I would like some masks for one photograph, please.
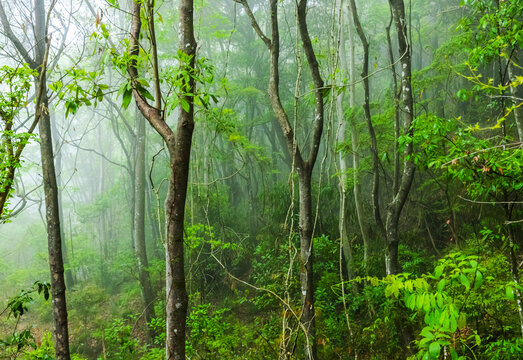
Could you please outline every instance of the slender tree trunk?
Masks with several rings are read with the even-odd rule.
[[[184,244],[183,240],[184,230],[185,207],[188,183],[190,154],[194,127],[194,95],[196,91],[196,84],[193,76],[182,77],[182,88],[181,100],[187,103],[189,107],[187,111],[180,105],[176,133],[168,126],[161,108],[161,96],[158,76],[155,76],[156,101],[154,106],[150,105],[137,89],[136,79],[139,77],[136,60],[132,60],[127,69],[133,85],[133,95],[137,105],[144,116],[154,128],[162,137],[169,152],[170,164],[170,175],[168,191],[165,203],[166,249],[166,360],[185,360],[185,339],[188,298],[186,287],[184,267]],[[195,66],[196,46],[193,27],[193,0],[180,0],[178,12],[179,20],[179,50],[188,56],[189,60],[185,63],[181,63],[181,72],[192,73]],[[141,27],[141,2],[133,2],[130,36],[130,49],[131,55],[135,56],[139,54],[139,42]],[[153,58],[157,55],[154,28],[154,9],[147,7],[149,29]],[[157,75],[157,61],[153,59],[153,71]]]
[[[138,272],[141,289],[144,302],[146,324],[149,324],[155,316],[154,305],[154,297],[151,284],[148,267],[149,267],[146,248],[145,233],[145,142],[145,119],[137,108],[136,114],[137,128],[136,134],[135,179],[134,183],[135,185],[134,193],[135,191],[134,236],[134,249],[137,262]],[[152,343],[156,334],[151,327],[147,326],[148,343]]]
[[[55,352],[58,360],[70,360],[67,314],[66,299],[66,291],[62,253],[62,243],[59,210],[59,197],[54,164],[53,145],[49,112],[44,110],[39,123],[40,142],[43,185],[45,197],[49,261],[51,277],[51,288],[53,311]],[[45,5],[43,1],[34,0],[36,52],[36,63],[42,65],[45,53],[45,45],[47,37]],[[49,110],[48,97],[44,89],[42,103],[45,108]],[[40,73],[39,76],[46,77],[45,73]],[[45,77],[42,82],[46,84]],[[40,70],[40,66],[36,70]]]
[[[315,337],[314,285],[313,276],[313,228],[311,180],[313,167],[316,161],[323,130],[324,114],[323,93],[324,83],[320,74],[319,67],[308,31],[306,18],[307,6],[307,0],[298,0],[297,5],[297,11],[298,29],[314,86],[314,101],[313,132],[308,160],[303,158],[295,137],[295,132],[290,123],[288,115],[281,102],[279,91],[279,66],[280,44],[278,17],[278,0],[270,0],[270,17],[271,35],[270,39],[264,34],[246,0],[235,0],[243,5],[255,31],[268,48],[270,55],[270,71],[268,91],[270,102],[279,124],[299,178],[300,236],[300,273],[302,309],[302,324],[305,329],[306,340],[304,346],[305,360],[317,360],[317,343]]]
[[[395,192],[392,201],[388,204],[386,220],[386,237],[387,241],[386,258],[385,264],[387,274],[393,274],[399,272],[400,268],[398,258],[399,234],[399,221],[402,210],[407,198],[414,177],[415,167],[414,163],[410,160],[410,156],[413,152],[413,146],[412,142],[407,142],[404,151],[404,166],[397,192]],[[403,0],[388,0],[392,11],[398,38],[398,46],[402,73],[401,78],[402,90],[402,105],[400,108],[404,117],[405,134],[409,136],[413,135],[412,123],[414,114],[411,81],[411,52],[407,34],[407,27]]]
[[[370,243],[368,229],[364,219],[363,205],[362,184],[360,169],[360,155],[359,132],[356,119],[355,117],[350,120],[349,125],[351,136],[353,174],[354,186],[353,190],[356,213],[364,247],[364,262],[365,274],[368,275],[368,261],[370,254]],[[350,13],[350,4],[347,3],[347,6],[343,8],[344,13],[343,17],[347,19],[348,36],[349,46],[349,53],[347,57],[343,40],[340,55],[345,70],[348,71],[348,77],[351,84],[349,87],[349,107],[355,108],[355,87],[354,83],[355,79],[355,49],[353,29],[353,22]],[[349,59],[348,66],[346,59]]]
[[[347,277],[350,281],[354,276],[354,268],[352,248],[348,235],[348,226],[346,217],[347,199],[347,185],[348,179],[347,172],[349,167],[347,155],[340,151],[338,155],[339,167],[340,172],[338,186],[339,195],[340,199],[339,204],[339,213],[338,226],[345,264],[347,271]],[[337,144],[342,144],[346,142],[347,123],[344,117],[343,108],[344,92],[340,92],[336,100],[336,108],[338,121],[337,132]],[[347,74],[348,68],[346,58],[344,33],[343,29],[345,16],[343,16],[341,24],[342,30],[340,33],[340,40],[339,57],[343,69]],[[349,98],[353,100],[352,93]],[[354,154],[354,144],[352,144],[353,148],[353,156]],[[358,221],[360,216],[357,211]],[[350,32],[350,24],[348,27]],[[354,173],[357,171],[354,168]]]
[[[54,329],[53,333],[54,337],[56,355],[58,360],[69,359],[70,357],[68,338],[68,333],[67,314],[63,260],[62,255],[62,243],[61,236],[58,197],[58,191],[55,174],[50,124],[50,119],[48,114],[44,114],[40,120],[39,125],[42,169],[46,209],[46,216],[48,240],[49,266],[50,264]],[[47,95],[44,94],[43,105],[48,106]]]
[[[301,290],[302,312],[302,321],[307,331],[308,340],[305,344],[305,359],[317,359],[316,340],[314,297],[314,284],[313,280],[314,274],[314,258],[312,238],[313,234],[312,192],[311,182],[312,170],[306,167],[299,170],[299,221],[300,243],[300,276]]]
[[[194,101],[190,95],[183,95],[184,100],[189,104],[189,110],[185,110],[180,105],[176,137],[176,146],[172,143],[167,143],[171,161],[171,172],[169,190],[165,203],[166,211],[166,282],[167,304],[166,308],[167,320],[166,342],[167,346],[167,360],[185,360],[185,340],[186,320],[188,305],[188,296],[186,290],[184,267],[184,245],[183,241],[185,206],[188,182],[190,155],[194,125]],[[179,36],[179,50],[191,57],[189,62],[181,71],[191,71],[195,65],[196,45],[193,27],[193,0],[180,0],[179,7],[179,19],[180,23]],[[195,93],[196,86],[194,78],[190,77],[189,81],[184,80],[183,89],[187,89],[187,93]]]
[[[56,179],[58,191],[58,195],[59,213],[60,224],[64,224],[63,208],[62,203],[61,176],[61,167],[62,159],[60,146],[60,142],[57,140],[59,136],[55,121],[54,120],[54,116],[52,116],[51,121],[51,130],[52,136],[54,140],[54,153],[55,167],[57,171],[56,175]],[[68,257],[65,234],[62,225],[60,228],[62,244],[62,251],[64,266],[68,266]],[[72,271],[69,267],[65,272],[66,285],[71,289],[74,285],[74,280]]]
[[[354,0],[350,0],[350,7],[355,28],[361,41],[364,50],[362,71],[361,76],[363,81],[364,91],[364,102],[363,107],[368,130],[371,140],[372,165],[373,175],[372,197],[374,218],[379,229],[382,235],[385,235],[385,229],[382,221],[381,214],[379,196],[380,185],[379,172],[379,164],[378,147],[370,110],[370,88],[368,76],[369,58],[369,45],[367,39],[360,22],[356,5]]]

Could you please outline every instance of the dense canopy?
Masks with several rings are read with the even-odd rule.
[[[0,2],[0,253],[0,359],[253,359],[369,359],[475,359],[523,359],[523,58],[523,2],[516,0],[294,0],[6,0]]]

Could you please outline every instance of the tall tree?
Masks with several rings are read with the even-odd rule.
[[[28,51],[13,32],[9,23],[2,3],[0,3],[0,18],[5,33],[17,50],[20,55],[38,74],[39,80],[43,87],[41,103],[41,108],[35,111],[40,112],[39,119],[40,146],[43,183],[45,198],[49,261],[51,276],[51,288],[54,326],[53,333],[57,360],[66,360],[70,359],[65,286],[59,211],[59,197],[55,171],[52,134],[50,122],[49,101],[47,91],[46,74],[42,65],[46,59],[46,43],[50,41],[48,34],[49,18],[56,1],[51,3],[46,14],[44,1],[35,0],[33,9],[34,23],[34,57],[31,57]]]
[[[134,189],[135,193],[134,198],[135,202],[134,225],[134,245],[135,255],[137,262],[139,280],[144,301],[145,311],[145,318],[147,325],[155,317],[154,304],[154,298],[148,268],[149,267],[146,248],[145,235],[145,213],[146,209],[145,202],[146,189],[145,184],[145,119],[141,113],[137,110],[136,117],[136,148],[135,165],[134,170],[135,174]],[[150,341],[154,339],[154,332],[150,326],[147,332]]]
[[[132,20],[130,34],[130,54],[132,59],[127,68],[130,75],[133,95],[139,109],[154,129],[161,135],[169,152],[170,164],[170,174],[168,192],[165,202],[166,266],[166,360],[185,360],[185,336],[188,299],[186,288],[184,268],[184,228],[185,206],[188,182],[190,154],[194,127],[194,95],[196,91],[196,84],[194,76],[196,49],[193,26],[193,0],[180,0],[178,12],[179,20],[179,52],[185,61],[180,61],[181,84],[179,90],[180,103],[176,133],[166,122],[166,112],[162,110],[162,95],[160,89],[160,84],[156,43],[154,13],[154,1],[134,1],[132,9]],[[139,39],[142,25],[141,13],[142,3],[148,20],[154,78],[155,104],[151,106],[143,94],[143,86],[139,82],[137,61],[140,51]]]
[[[371,142],[372,166],[373,176],[372,195],[372,202],[374,218],[382,235],[385,231],[385,230],[382,220],[380,206],[380,181],[379,170],[380,162],[378,152],[378,145],[370,108],[370,99],[369,68],[369,44],[360,21],[356,5],[354,0],[350,0],[349,5],[354,25],[363,47],[363,60],[361,76],[363,82],[364,92],[364,100],[363,105],[364,115],[368,130]]]
[[[399,232],[399,222],[401,213],[406,201],[414,178],[415,166],[411,158],[413,151],[413,145],[412,141],[406,141],[403,153],[403,172],[399,178],[399,182],[394,190],[393,197],[387,206],[385,227],[387,243],[386,255],[385,262],[387,274],[393,274],[400,271],[400,266],[398,260]],[[413,136],[414,103],[413,99],[411,81],[411,49],[408,38],[407,21],[405,15],[405,8],[403,0],[389,0],[389,4],[392,11],[394,21],[398,39],[399,60],[401,65],[401,101],[400,110],[403,116],[404,130],[405,135],[409,137]]]
[[[303,157],[301,148],[296,140],[295,131],[290,123],[288,115],[282,104],[279,86],[280,77],[279,72],[280,40],[278,17],[278,0],[270,0],[270,16],[271,38],[265,35],[259,25],[246,0],[234,0],[243,5],[256,32],[268,48],[270,55],[270,70],[268,92],[270,102],[286,141],[287,147],[293,159],[294,168],[298,174],[299,192],[299,222],[300,244],[300,271],[302,314],[301,320],[306,332],[306,338],[304,350],[306,359],[317,359],[317,353],[314,298],[314,265],[313,226],[314,218],[312,208],[312,171],[316,162],[323,130],[324,118],[324,105],[323,101],[324,83],[310,37],[307,24],[307,0],[301,0],[297,2],[297,22],[301,41],[312,78],[314,95],[313,131],[308,158]]]

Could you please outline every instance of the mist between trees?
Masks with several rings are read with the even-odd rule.
[[[523,64],[518,53],[523,45],[523,3],[517,0],[408,1],[306,0],[180,0],[176,1],[134,0],[8,0],[0,2],[0,252],[0,359],[309,359],[454,359],[515,359],[523,357],[522,249],[523,199]]]

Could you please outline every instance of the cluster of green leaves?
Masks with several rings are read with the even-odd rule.
[[[5,65],[0,68],[0,117],[3,122],[12,121],[19,111],[27,105],[28,94],[31,88],[33,79],[36,74],[27,64],[22,64],[15,68]]]
[[[32,85],[36,73],[27,64],[23,64],[15,68],[5,65],[0,68],[0,192],[4,192],[7,188],[12,189],[12,185],[9,174],[12,170],[21,167],[20,160],[16,158],[15,154],[19,146],[24,146],[29,141],[31,136],[29,133],[21,131],[15,127],[14,120],[19,113],[21,109],[27,106],[28,95]]]
[[[459,126],[461,119],[454,120],[442,119],[432,115],[424,115],[415,120],[415,129],[414,143],[422,150],[416,154],[414,160],[418,166],[445,172],[465,185],[468,193],[474,198],[487,199],[494,199],[499,196],[521,191],[523,187],[522,177],[523,173],[523,151],[518,144],[507,143],[503,138],[497,137],[485,139],[477,136],[477,130],[473,128],[465,129]]]
[[[16,296],[9,300],[7,305],[8,313],[8,317],[12,316],[17,318],[23,315],[28,310],[27,305],[33,301],[33,294],[35,293],[42,294],[47,302],[49,296],[50,284],[46,282],[36,281],[31,288],[21,290],[19,295]]]
[[[57,93],[58,99],[64,103],[66,111],[65,114],[66,118],[70,114],[74,115],[81,106],[95,106],[103,100],[104,96],[104,91],[108,89],[108,85],[100,83],[102,74],[101,71],[87,71],[82,68],[75,68],[65,69],[64,77],[69,81],[63,84],[62,80],[58,80],[48,86],[53,92]]]
[[[123,360],[128,358],[138,351],[139,347],[139,341],[132,333],[133,328],[132,323],[134,323],[136,319],[131,316],[128,320],[120,319],[115,319],[105,330],[105,339],[108,345],[108,353],[112,359],[119,359]]]
[[[414,342],[419,350],[414,358],[426,360],[441,358],[443,351],[452,359],[458,360],[486,358],[507,359],[512,358],[523,351],[518,340],[509,337],[502,339],[493,337],[492,333],[496,327],[489,326],[485,329],[478,326],[491,311],[504,311],[510,316],[507,305],[515,306],[514,295],[514,283],[502,280],[509,275],[498,273],[505,263],[502,256],[501,262],[497,261],[480,264],[484,260],[475,255],[469,255],[462,253],[450,253],[438,261],[433,271],[418,277],[413,277],[408,273],[388,276],[382,279],[374,277],[356,278],[351,283],[366,283],[374,288],[381,289],[387,298],[395,300],[401,306],[389,307],[388,315],[377,319],[371,326],[363,330],[371,340],[381,338],[384,326],[392,321],[388,318],[396,312],[410,311],[410,318],[417,329],[418,336]],[[486,231],[484,236],[491,237],[493,232]],[[505,326],[503,331],[510,331],[510,326]],[[339,283],[333,290],[339,291]],[[387,304],[382,299],[381,304]]]
[[[200,105],[207,109],[209,108],[211,99],[216,103],[218,100],[217,96],[210,91],[211,87],[214,83],[214,68],[206,57],[196,58],[194,69],[191,65],[192,55],[185,54],[182,50],[178,50],[175,59],[176,66],[169,66],[164,69],[160,75],[161,82],[166,84],[167,90],[165,98],[167,115],[179,105],[186,111],[189,111],[189,103],[186,98],[192,98],[195,104]],[[190,83],[197,83],[195,94],[190,91]]]
[[[523,11],[523,4],[518,0],[493,1],[489,0],[462,0],[459,6],[466,6],[471,12],[471,16],[466,16],[461,19],[458,29],[465,32],[473,32],[472,47],[470,42],[464,44],[469,51],[470,57],[470,61],[474,64],[478,64],[487,63],[493,60],[498,56],[510,59],[512,55],[512,49],[523,46],[523,23],[521,15]]]
[[[46,282],[36,281],[31,288],[21,290],[19,294],[8,300],[7,306],[4,311],[8,312],[7,318],[14,317],[17,321],[17,325],[21,316],[23,316],[28,310],[28,305],[34,301],[33,297],[35,293],[42,294],[46,302],[49,298],[50,284]],[[22,350],[29,347],[37,349],[36,343],[29,327],[21,331],[17,331],[16,326],[14,332],[5,339],[0,339],[0,349],[8,353],[18,353]]]

